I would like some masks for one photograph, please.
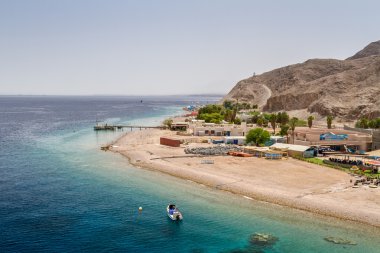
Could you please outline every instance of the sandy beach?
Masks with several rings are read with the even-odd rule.
[[[267,160],[263,158],[249,157],[249,158],[226,156],[197,157],[193,155],[185,155],[184,150],[185,146],[177,148],[159,145],[160,136],[171,136],[177,134],[174,132],[155,129],[149,129],[131,132],[118,139],[111,147],[111,151],[119,153],[128,158],[130,163],[138,167],[162,172],[176,177],[193,181],[214,188],[242,195],[253,199],[277,204],[321,214],[368,224],[380,227],[380,189],[363,186],[352,188],[350,181],[353,177],[344,172],[326,167],[308,163],[290,158],[279,161]],[[203,164],[203,160],[213,160],[214,164]],[[197,146],[210,144],[196,144]],[[192,143],[188,145],[196,145]]]

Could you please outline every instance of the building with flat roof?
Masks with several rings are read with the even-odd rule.
[[[244,148],[244,152],[250,154],[251,154],[256,157],[264,157],[268,159],[279,159],[283,157],[288,157],[288,153],[287,151],[283,151],[272,149],[271,149],[268,147],[263,147],[249,146],[245,146]]]
[[[224,143],[227,144],[244,145],[246,141],[246,138],[243,136],[225,136],[224,139]]]
[[[371,149],[372,145],[372,138],[371,134],[361,132],[339,129],[316,128],[298,127],[295,130],[294,140],[293,144],[309,146],[328,146],[333,149],[341,151],[354,150],[362,150],[366,151]],[[289,138],[290,142],[293,142],[293,137]]]
[[[307,158],[310,157],[314,157],[314,150],[312,147],[303,145],[298,145],[283,143],[276,143],[271,146],[268,148],[275,150],[283,151],[288,153],[288,155],[293,157],[295,156],[299,156]]]
[[[212,123],[196,122],[192,122],[189,127],[190,130],[194,136],[245,136],[248,131],[254,128],[254,125],[248,125],[244,122],[241,123],[241,125],[229,124],[218,124]]]
[[[173,122],[170,127],[170,130],[183,131],[187,131],[187,130],[189,127],[189,123],[187,122]]]

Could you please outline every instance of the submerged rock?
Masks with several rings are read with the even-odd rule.
[[[273,246],[278,240],[279,239],[271,234],[261,233],[254,233],[256,234],[252,234],[249,238],[249,244],[246,246],[242,248],[238,248],[226,251],[223,253],[263,253],[265,252]]]
[[[257,249],[250,247],[245,247],[247,248],[237,249],[233,249],[228,251],[222,252],[225,253],[264,253],[265,251],[261,249]]]
[[[250,241],[251,244],[262,245],[272,245],[278,241],[278,238],[272,235],[273,234],[260,233],[256,233],[251,236]]]
[[[337,237],[333,237],[329,236],[331,237],[325,237],[324,240],[325,240],[332,243],[336,244],[351,245],[357,245],[357,243],[356,242],[341,238]]]

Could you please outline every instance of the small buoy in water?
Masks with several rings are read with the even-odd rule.
[[[137,210],[142,211],[142,207],[138,207],[140,208]]]

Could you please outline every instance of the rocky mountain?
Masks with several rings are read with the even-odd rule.
[[[365,57],[375,55],[380,55],[380,41],[376,41],[371,43],[362,50],[355,54],[354,56],[347,58],[347,60],[351,60]]]
[[[316,113],[323,117],[329,115],[348,120],[356,119],[362,116],[380,117],[380,40],[370,44],[362,50],[345,60],[325,59],[312,59],[300,64],[296,64],[277,69],[255,76],[245,79],[237,83],[235,87],[225,96],[223,100],[239,100],[239,102],[248,102],[252,104],[256,104],[264,111],[272,112],[284,110],[288,111],[297,110],[305,110],[309,113]]]

